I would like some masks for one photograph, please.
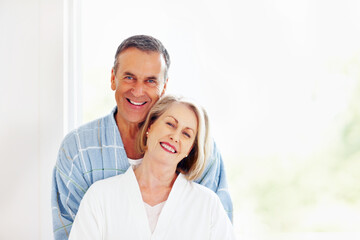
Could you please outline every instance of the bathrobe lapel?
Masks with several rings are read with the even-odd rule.
[[[154,239],[170,239],[172,238],[171,234],[170,237],[168,233],[172,228],[176,227],[174,221],[175,216],[177,211],[179,211],[179,207],[181,204],[183,196],[184,198],[184,193],[189,183],[181,173],[179,175],[173,185],[172,189],[166,202],[159,217],[156,227],[153,234]]]
[[[179,209],[180,204],[181,206],[182,199],[186,194],[186,189],[189,188],[189,183],[183,175],[179,174],[173,185],[172,189],[166,202],[161,212],[155,229],[152,235],[151,232],[144,204],[139,186],[136,177],[132,168],[130,167],[126,173],[125,172],[126,176],[129,195],[128,198],[130,202],[131,212],[135,215],[131,220],[138,230],[135,234],[136,234],[136,239],[171,239],[171,235],[168,234],[174,227],[176,221],[174,217]]]
[[[132,223],[132,226],[136,226],[136,231],[132,233],[135,235],[134,239],[151,239],[151,232],[144,204],[138,183],[135,175],[131,166],[126,173],[126,183],[129,195],[128,194],[128,198],[129,204],[128,205],[130,209],[130,213],[133,214],[129,219]]]

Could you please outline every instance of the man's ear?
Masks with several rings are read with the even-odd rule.
[[[161,98],[165,93],[166,89],[168,80],[168,77],[164,82],[164,86],[162,92],[160,96]]]
[[[116,82],[114,68],[112,68],[111,73],[111,88],[114,92],[116,89]]]

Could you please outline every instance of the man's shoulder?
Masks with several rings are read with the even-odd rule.
[[[115,125],[116,127],[116,123],[113,116],[113,110],[111,113],[107,115],[94,120],[81,125],[78,128],[74,129],[67,134],[64,138],[63,142],[71,141],[77,136],[81,136],[91,134],[94,132],[96,133],[101,129],[112,128],[112,130]]]
[[[68,133],[64,138],[59,148],[69,152],[75,154],[81,149],[88,147],[95,146],[99,146],[100,142],[104,141],[104,135],[107,138],[113,138],[114,134],[116,135],[115,131],[117,127],[116,124],[113,113],[114,113],[114,109],[110,114],[84,124],[73,130]]]
[[[78,128],[74,130],[79,133],[79,134],[84,132],[97,130],[100,128],[112,128],[117,125],[116,124],[113,113],[113,110],[111,113],[99,118],[84,124],[78,127]]]

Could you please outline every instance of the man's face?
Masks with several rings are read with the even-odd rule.
[[[117,121],[125,124],[136,123],[143,121],[151,108],[164,93],[166,88],[167,79],[164,79],[164,74],[166,66],[163,56],[157,52],[146,52],[139,50],[136,48],[128,48],[118,56],[118,67],[116,73],[112,69],[111,80],[111,87],[115,92],[115,97],[118,109],[117,116]]]

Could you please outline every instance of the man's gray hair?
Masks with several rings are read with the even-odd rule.
[[[170,57],[167,50],[159,40],[151,36],[143,35],[136,35],[128,38],[123,41],[119,46],[116,52],[115,57],[114,65],[113,70],[114,68],[114,73],[116,73],[118,66],[118,56],[124,51],[129,48],[133,47],[145,52],[157,52],[161,54],[164,58],[166,66],[165,72],[164,75],[164,80],[166,80],[168,75],[168,70],[170,66]]]

